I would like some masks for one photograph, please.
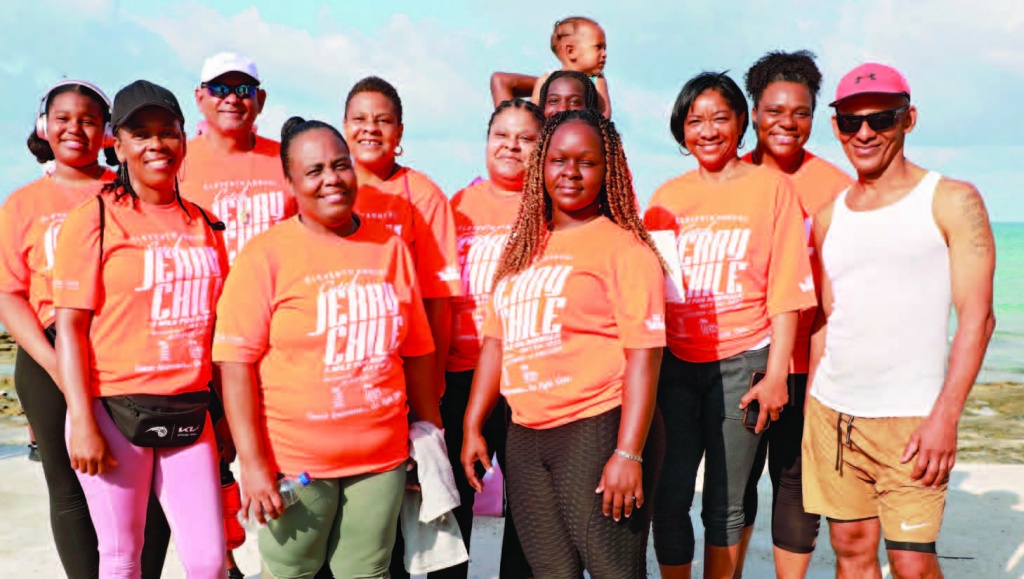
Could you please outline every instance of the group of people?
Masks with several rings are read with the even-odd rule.
[[[242,577],[230,553],[246,539],[235,517],[240,510],[265,523],[256,535],[265,575],[282,578],[405,577],[398,520],[403,498],[417,488],[409,458],[411,422],[441,427],[461,505],[453,513],[467,548],[471,538],[474,497],[495,454],[505,475],[508,508],[501,555],[501,578],[646,578],[646,548],[651,529],[662,578],[690,577],[696,544],[690,512],[703,460],[704,577],[740,577],[757,510],[757,483],[767,462],[773,488],[771,529],[778,577],[805,576],[823,515],[828,519],[840,577],[878,577],[881,536],[896,577],[941,577],[935,546],[956,449],[957,423],[993,329],[992,290],[995,250],[983,200],[971,185],[925,170],[904,157],[904,142],[919,118],[906,79],[892,67],[868,62],[838,81],[831,126],[856,173],[855,179],[805,149],[823,80],[810,52],[770,52],[746,71],[745,91],[726,73],[704,72],[686,81],[673,106],[668,130],[699,167],[660,186],[641,212],[604,77],[605,31],[592,19],[576,17],[556,22],[550,46],[563,67],[543,76],[495,73],[485,152],[487,173],[449,199],[425,174],[401,164],[404,108],[395,86],[375,76],[357,82],[345,97],[341,127],[293,116],[283,126],[279,143],[254,132],[266,95],[256,63],[232,52],[213,55],[203,66],[194,96],[205,121],[191,140],[177,98],[164,87],[139,79],[109,99],[92,83],[65,79],[44,93],[28,148],[48,169],[44,177],[12,193],[0,209],[0,319],[20,345],[14,381],[43,458],[55,544],[68,578],[157,578],[172,534],[188,578]],[[301,473],[311,480],[285,509],[277,481]],[[429,573],[431,578],[466,578],[468,562]],[[947,356],[947,327],[951,305],[959,321]],[[750,153],[740,154],[749,124],[757,139]],[[240,488],[228,466],[237,456]]]

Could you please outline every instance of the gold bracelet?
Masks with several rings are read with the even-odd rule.
[[[644,462],[642,458],[643,457],[632,454],[620,449],[615,449],[614,453],[620,457],[640,463]]]

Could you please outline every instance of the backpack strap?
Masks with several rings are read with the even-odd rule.
[[[104,251],[105,214],[105,204],[101,195],[97,194],[96,196],[99,207],[99,257],[100,265],[102,268],[102,262]]]
[[[214,231],[222,231],[226,230],[226,226],[224,222],[219,220],[215,222],[211,220],[206,212],[197,204],[190,202],[200,213],[206,222],[210,227]]]

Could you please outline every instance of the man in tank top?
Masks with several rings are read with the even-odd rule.
[[[828,517],[839,577],[881,577],[877,552],[880,535],[884,537],[894,577],[941,577],[935,546],[942,519],[949,474],[955,461],[958,422],[995,324],[991,301],[996,248],[982,197],[970,183],[948,179],[911,163],[904,155],[904,142],[918,120],[907,82],[898,70],[872,62],[853,69],[838,84],[832,126],[859,179],[816,216],[813,234],[822,265],[819,314],[812,339],[809,395],[803,448],[805,508]],[[958,326],[947,356],[947,336],[951,304],[956,310]]]

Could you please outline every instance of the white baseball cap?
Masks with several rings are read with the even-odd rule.
[[[207,59],[202,67],[200,80],[204,83],[209,82],[224,74],[231,72],[239,72],[248,75],[256,81],[260,83],[260,79],[256,65],[250,58],[238,54],[229,52],[224,52],[212,56]]]

